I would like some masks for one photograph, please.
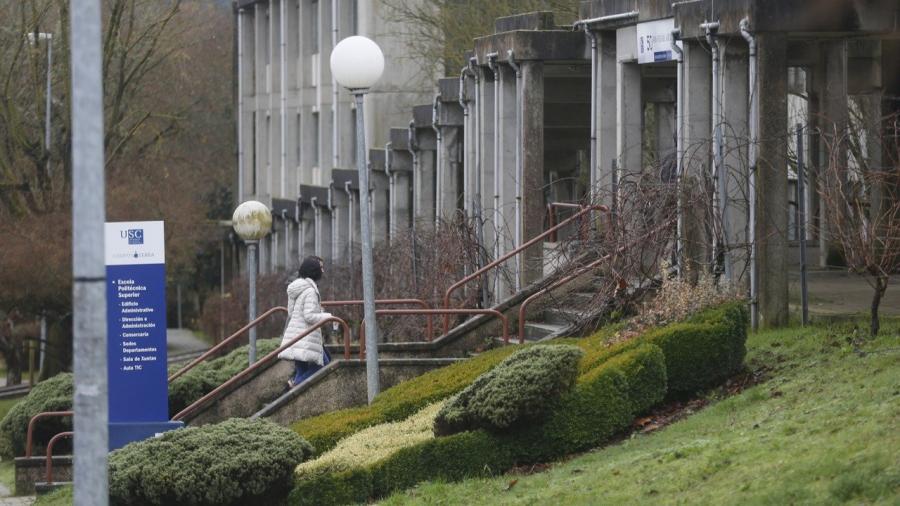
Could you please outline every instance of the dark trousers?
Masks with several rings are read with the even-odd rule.
[[[293,385],[297,385],[304,381],[310,377],[325,366],[329,364],[331,360],[329,354],[325,350],[323,358],[323,365],[319,365],[313,362],[297,361],[294,362],[295,366],[294,376],[292,378]]]

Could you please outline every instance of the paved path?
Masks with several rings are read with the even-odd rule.
[[[809,309],[812,314],[829,315],[868,314],[873,294],[873,290],[863,277],[843,271],[812,271],[808,277]],[[880,305],[879,314],[883,316],[900,316],[900,278],[894,278],[888,286]],[[800,286],[799,272],[791,272],[789,279],[790,301],[793,310],[800,311]]]
[[[167,350],[170,355],[207,349],[211,346],[206,342],[199,338],[189,329],[179,329],[169,328],[167,331]]]

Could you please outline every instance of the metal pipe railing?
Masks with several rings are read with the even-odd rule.
[[[490,314],[500,319],[503,327],[503,342],[508,344],[509,340],[508,327],[508,317],[496,309],[466,308],[444,308],[442,309],[390,309],[376,310],[376,316],[387,315],[448,315],[460,314],[469,315]],[[365,321],[360,326],[360,357],[363,357],[365,352],[364,342],[365,330]],[[520,343],[524,341],[520,340]]]
[[[348,324],[343,320],[334,316],[324,319],[257,361],[221,385],[199,399],[172,417],[172,421],[176,421],[181,420],[211,399],[217,397],[219,393],[228,388],[253,372],[261,368],[276,359],[278,354],[290,347],[314,331],[331,322],[336,322],[343,326],[344,336],[345,359],[349,359],[350,355],[350,329]],[[363,349],[364,345],[361,343],[359,348]]]
[[[581,204],[562,202],[553,202],[547,204],[548,222],[548,228],[553,228],[556,224],[557,215],[556,210],[558,208],[568,208],[581,210],[587,207]],[[555,230],[550,236],[549,241],[552,242],[557,242],[558,235]],[[583,229],[584,225],[583,220],[580,220],[579,226]],[[579,232],[584,235],[584,230]]]
[[[493,268],[537,243],[555,232],[562,227],[590,212],[594,211],[609,212],[608,207],[603,205],[591,205],[585,207],[574,215],[570,217],[553,227],[549,229],[513,250],[453,284],[446,291],[444,296],[443,305],[444,309],[450,309],[450,297],[454,291]],[[449,315],[444,317],[444,330],[445,335],[449,330]]]
[[[375,299],[375,305],[418,305],[423,309],[431,309],[430,305],[422,299],[406,298],[404,299]],[[327,301],[320,303],[324,307],[351,306],[364,306],[364,300],[343,300],[341,301]],[[433,334],[433,319],[432,315],[428,315],[426,323],[426,332],[429,342],[432,338]]]
[[[53,483],[52,474],[52,449],[56,442],[64,438],[71,438],[75,432],[69,431],[57,434],[50,439],[46,451],[46,481],[49,485]]]
[[[286,307],[278,306],[267,311],[246,325],[224,340],[195,359],[178,371],[168,377],[168,382],[171,382],[188,371],[215,354],[241,336],[252,328],[259,324],[273,314],[283,311],[286,315],[287,311]]]
[[[25,457],[31,457],[33,448],[33,435],[35,426],[38,421],[45,418],[58,417],[73,416],[74,412],[70,410],[68,411],[63,411],[45,412],[37,414],[30,419],[27,429],[25,453]]]
[[[588,271],[595,268],[602,263],[608,260],[609,256],[607,255],[592,262],[578,269],[572,273],[558,280],[528,297],[521,304],[519,308],[518,321],[518,335],[521,343],[525,336],[526,312],[527,307],[535,300],[542,295],[563,285],[569,282]]]

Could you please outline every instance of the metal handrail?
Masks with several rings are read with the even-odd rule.
[[[518,334],[520,341],[524,339],[525,335],[525,318],[526,308],[536,299],[540,296],[569,282],[586,272],[596,267],[609,259],[609,254],[603,257],[594,261],[587,265],[582,267],[538,291],[527,298],[520,304],[518,319]]]
[[[443,305],[444,309],[449,309],[450,305],[450,298],[453,292],[464,285],[482,275],[482,274],[537,243],[549,235],[554,233],[559,229],[576,219],[589,212],[596,211],[609,212],[608,206],[603,205],[591,205],[585,207],[577,213],[518,247],[471,274],[458,281],[447,289],[444,296]],[[449,316],[445,316],[444,321],[444,333],[446,334],[449,330]]]
[[[503,329],[503,342],[508,344],[509,340],[508,327],[508,318],[502,313],[496,309],[466,308],[443,308],[441,309],[384,309],[375,311],[376,316],[383,315],[442,315],[465,314],[472,315],[485,314],[489,314],[498,318],[502,321]],[[360,326],[360,357],[363,358],[365,351],[365,322],[363,321]],[[524,342],[520,339],[520,343]]]
[[[46,454],[46,481],[49,485],[53,483],[52,476],[52,449],[57,441],[67,437],[71,438],[75,434],[71,431],[56,434],[48,443]]]
[[[407,298],[402,299],[375,299],[375,305],[401,305],[414,304],[418,305],[423,309],[431,309],[430,305],[425,301],[421,299]],[[343,300],[341,301],[327,301],[320,303],[324,307],[349,306],[364,306],[364,300]],[[433,320],[431,315],[427,315],[426,332],[429,342],[432,338],[433,332]]]
[[[582,210],[587,206],[575,203],[561,202],[552,202],[547,204],[548,222],[548,226],[551,230],[556,224],[557,215],[556,210],[558,208],[566,208]],[[550,235],[549,242],[557,242],[558,238],[557,230]]]
[[[259,324],[273,314],[282,311],[287,314],[287,308],[281,306],[277,306],[267,311],[252,321],[218,344],[195,359],[178,371],[168,377],[168,382],[171,382],[210,357],[248,331],[253,327]]]
[[[278,354],[290,347],[314,331],[331,322],[336,322],[343,326],[344,334],[345,359],[349,359],[350,353],[350,329],[348,324],[343,320],[334,316],[324,319],[265,356],[193,403],[172,417],[172,421],[176,421],[181,420],[197,408],[216,396],[222,391],[229,387],[263,366],[276,359]],[[360,347],[362,350],[363,346],[361,343]]]
[[[25,455],[26,459],[32,457],[33,443],[33,434],[35,425],[40,419],[54,417],[74,416],[74,412],[70,410],[68,411],[63,411],[45,412],[37,414],[30,419],[27,429]]]

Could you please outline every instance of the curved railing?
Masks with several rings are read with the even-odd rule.
[[[264,321],[274,314],[281,312],[287,313],[287,309],[282,306],[277,306],[267,311],[252,321],[221,342],[198,357],[181,369],[168,377],[168,383],[182,375],[230,344],[252,328]]]
[[[347,323],[342,319],[335,317],[329,317],[319,322],[302,333],[283,344],[221,385],[199,399],[172,417],[172,421],[177,421],[181,420],[206,403],[211,399],[217,397],[219,393],[235,384],[257,370],[267,365],[271,362],[277,359],[277,355],[293,345],[314,331],[322,327],[328,323],[335,322],[341,325],[344,331],[344,336],[345,358],[349,358],[350,352],[350,329]],[[360,347],[361,353],[364,347],[361,343]]]
[[[476,308],[471,309],[461,308],[449,308],[445,309],[384,309],[375,311],[376,316],[387,315],[450,315],[457,314],[470,315],[489,314],[494,316],[501,320],[503,331],[502,337],[505,343],[509,343],[508,324],[508,318],[504,314],[497,310]],[[360,324],[360,357],[363,358],[365,351],[365,320]],[[524,341],[520,340],[520,343]]]
[[[528,248],[536,244],[571,222],[578,219],[591,212],[596,211],[608,212],[608,207],[603,205],[592,205],[590,206],[585,206],[577,213],[556,225],[504,255],[453,284],[447,289],[444,295],[443,304],[444,309],[450,309],[450,300],[452,293],[469,282],[479,277],[485,273]],[[449,330],[449,315],[444,317],[444,330],[445,335]]]
[[[556,226],[557,216],[556,209],[560,208],[567,209],[574,209],[583,210],[586,206],[581,204],[564,202],[552,202],[547,204],[548,224],[548,228],[552,229]],[[556,230],[549,236],[549,242],[557,242],[558,236]],[[583,220],[580,224],[582,228],[581,233],[584,236],[584,231],[583,229],[584,225]]]
[[[52,449],[56,442],[64,438],[71,438],[75,434],[71,431],[59,433],[53,436],[48,443],[46,451],[46,483],[51,484],[53,483],[52,468]]]
[[[68,411],[63,411],[45,412],[34,415],[30,420],[27,429],[26,438],[25,457],[32,457],[33,445],[33,436],[36,423],[40,420],[45,418],[58,417],[73,416],[74,412],[70,410]]]

